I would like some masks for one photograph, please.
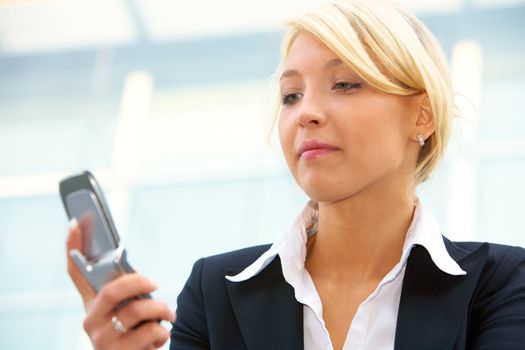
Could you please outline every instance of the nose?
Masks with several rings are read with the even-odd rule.
[[[297,120],[298,125],[308,128],[323,126],[326,122],[326,116],[321,104],[319,101],[311,96],[309,97],[304,96],[301,101],[301,105],[298,111]]]

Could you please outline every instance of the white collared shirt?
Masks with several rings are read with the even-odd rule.
[[[390,350],[394,347],[396,325],[403,279],[409,254],[413,245],[421,245],[427,249],[434,264],[445,273],[452,275],[462,275],[466,274],[447,252],[436,221],[431,212],[416,199],[416,210],[405,240],[400,261],[386,274],[377,287],[357,309],[347,334],[343,349]],[[296,300],[303,304],[304,350],[332,350],[333,346],[323,318],[322,302],[309,273],[305,268],[307,235],[307,228],[312,224],[312,219],[317,213],[317,202],[309,201],[299,214],[283,231],[275,243],[252,264],[235,276],[225,276],[229,281],[236,282],[245,281],[256,275],[262,270],[279,254],[284,278],[294,289]]]

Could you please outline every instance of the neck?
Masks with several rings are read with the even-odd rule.
[[[349,278],[358,280],[381,279],[400,260],[406,233],[411,223],[414,211],[413,197],[394,188],[394,190],[361,193],[341,201],[335,202],[319,202],[319,220],[316,235],[309,239],[307,261],[307,268],[311,274],[328,278]]]

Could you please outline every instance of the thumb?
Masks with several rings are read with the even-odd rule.
[[[74,217],[69,223],[68,234],[66,245],[67,261],[67,270],[69,275],[80,294],[83,300],[86,309],[88,306],[95,297],[96,293],[78,268],[69,254],[70,250],[77,250],[83,253],[82,244],[82,232],[77,221]]]

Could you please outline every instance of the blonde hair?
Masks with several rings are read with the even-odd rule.
[[[430,103],[436,131],[428,138],[420,151],[415,170],[415,184],[422,183],[429,177],[439,160],[443,156],[449,136],[453,109],[453,99],[452,88],[446,59],[436,39],[421,21],[399,4],[384,0],[342,0],[325,4],[316,10],[290,20],[287,24],[288,31],[282,42],[282,62],[288,56],[291,46],[298,34],[307,32],[317,38],[338,56],[371,86],[388,93],[407,96],[426,92]],[[281,68],[279,66],[276,76],[280,74]]]

